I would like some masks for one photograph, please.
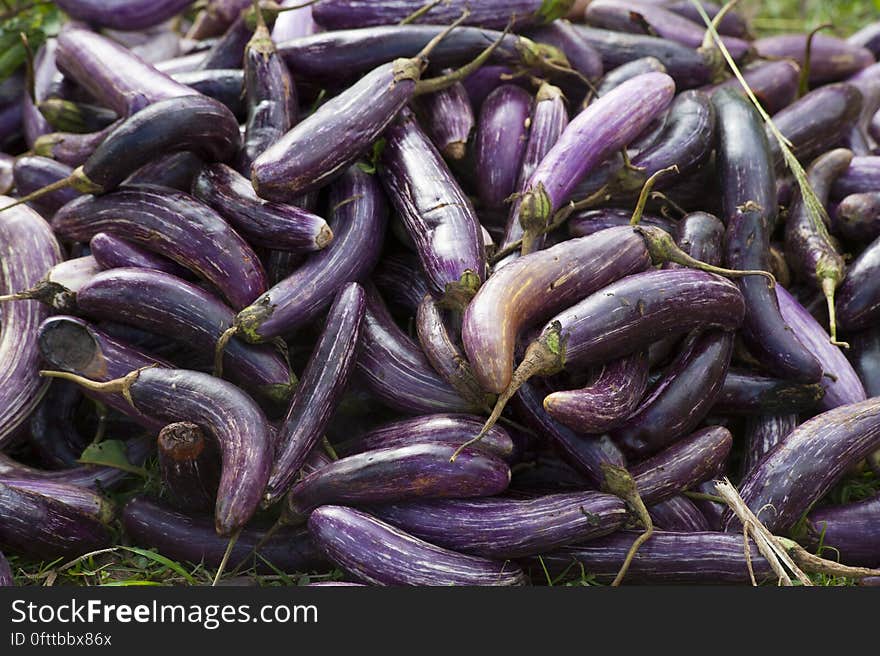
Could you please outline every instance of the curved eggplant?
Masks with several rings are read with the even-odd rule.
[[[185,512],[206,512],[215,504],[219,475],[219,460],[216,453],[197,424],[189,422],[176,422],[166,426],[160,431],[157,439],[158,449],[158,460],[163,489],[173,507]]]
[[[666,73],[666,68],[660,60],[654,57],[648,56],[629,61],[607,71],[598,83],[596,91],[596,95],[601,97],[628,80],[643,74],[651,72],[657,72]]]
[[[813,511],[807,517],[807,525],[811,544],[816,545],[821,544],[823,548],[833,552],[835,560],[851,565],[875,568],[880,566],[880,533],[877,528],[880,517],[880,496],[874,496],[863,500],[843,505],[823,507]]]
[[[800,67],[796,62],[788,60],[758,62],[742,69],[742,75],[766,111],[772,115],[791,105],[798,97],[798,91],[800,72]],[[705,89],[712,96],[717,90],[726,88],[744,96],[745,92],[736,76]]]
[[[285,417],[278,430],[274,462],[264,494],[264,505],[271,505],[289,490],[294,478],[321,437],[347,385],[356,361],[365,309],[364,289],[356,283],[348,283],[340,288],[329,311],[323,331],[311,355]]]
[[[29,289],[17,292],[0,297],[1,301],[23,301],[36,300],[56,310],[64,312],[73,312],[76,308],[76,295],[80,288],[99,273],[101,269],[93,256],[85,256],[60,262],[49,269],[48,273]]]
[[[744,452],[741,470],[744,475],[748,474],[763,457],[768,452],[787,437],[798,425],[798,414],[788,414],[786,415],[763,415],[747,417],[744,429],[744,435],[746,448]]]
[[[16,159],[12,170],[12,174],[17,194],[21,196],[25,196],[44,187],[69,177],[74,170],[65,164],[46,157],[36,156],[21,156]],[[62,206],[80,195],[78,191],[70,187],[52,192],[32,201],[32,205],[39,211],[50,218]]]
[[[609,208],[601,208],[581,211],[574,214],[567,221],[569,234],[574,237],[584,237],[612,227],[629,226],[631,221],[632,212],[628,210]],[[656,226],[674,236],[677,224],[673,221],[664,217],[647,215],[642,217],[640,225]]]
[[[811,410],[818,406],[825,393],[824,389],[819,383],[807,384],[766,377],[742,370],[730,370],[725,378],[720,395],[712,409],[713,414],[726,415],[741,415],[792,414]]]
[[[89,250],[100,268],[105,270],[128,267],[152,269],[180,277],[188,274],[187,270],[174,262],[108,233],[98,232],[89,241]]]
[[[874,55],[867,49],[850,44],[843,40],[824,34],[813,34],[811,44],[809,81],[811,85],[818,85],[845,79],[862,69],[874,63]],[[752,43],[757,55],[766,59],[777,59],[786,58],[795,60],[800,66],[804,65],[808,34],[783,34],[761,38]]]
[[[381,520],[427,542],[456,551],[500,560],[533,556],[574,543],[581,543],[612,533],[622,527],[627,516],[624,502],[616,496],[593,491],[547,495],[531,499],[519,499],[500,497],[454,500],[411,501],[371,507],[370,513]]]
[[[99,26],[128,31],[141,30],[158,25],[186,9],[193,0],[115,0],[111,3],[104,0],[57,0],[57,5],[68,15],[74,19]]]
[[[172,79],[191,88],[195,91],[218,101],[230,109],[232,113],[238,117],[246,114],[242,97],[242,90],[244,82],[244,72],[239,68],[225,69],[193,70],[171,73]]]
[[[681,249],[697,260],[716,266],[722,265],[723,257],[724,237],[725,231],[723,223],[714,215],[703,212],[693,212],[682,218],[676,225],[676,242]]]
[[[656,528],[662,531],[689,532],[707,532],[711,530],[709,522],[698,507],[686,497],[680,495],[676,495],[658,504],[654,504],[648,509],[653,523]]]
[[[843,174],[838,177],[832,188],[832,197],[840,199],[852,194],[876,191],[880,191],[880,156],[867,156],[863,157],[853,157],[849,167]]]
[[[465,157],[468,142],[476,121],[466,89],[460,82],[450,87],[418,98],[412,103],[422,125],[436,147],[447,160],[460,160]]]
[[[75,385],[57,380],[49,389],[31,416],[29,422],[29,446],[37,455],[41,463],[51,469],[61,469],[77,466],[76,462],[88,442],[82,438],[74,423],[74,418],[82,397],[80,391]]]
[[[457,553],[434,545],[409,535],[363,512],[341,506],[328,505],[318,509],[309,516],[309,530],[316,544],[333,562],[363,581],[376,585],[416,585],[420,586],[477,585],[525,585],[525,577],[518,565]]]

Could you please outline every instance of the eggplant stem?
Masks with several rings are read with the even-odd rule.
[[[43,377],[57,378],[73,382],[90,391],[109,394],[114,393],[121,393],[128,403],[134,408],[136,407],[131,394],[131,387],[137,380],[141,371],[157,367],[157,363],[131,371],[123,377],[103,382],[91,380],[79,375],[64,371],[40,370],[39,375]]]
[[[857,579],[880,576],[880,569],[875,569],[850,566],[826,559],[811,553],[792,540],[780,536],[776,536],[798,565],[805,571],[811,573],[853,578]]]
[[[326,454],[334,461],[339,460],[339,456],[327,437],[328,436],[324,435],[321,441],[322,446]]]
[[[668,167],[659,170],[650,176],[645,182],[640,193],[637,203],[630,220],[630,225],[637,226],[641,221],[647,201],[656,181],[670,173],[679,173],[680,171],[678,166],[674,164]]]
[[[654,526],[647,508],[638,491],[637,485],[633,477],[625,468],[608,463],[602,463],[601,468],[604,475],[603,490],[620,498],[628,505],[642,523],[645,529],[633,543],[628,552],[611,586],[616,587],[620,586],[635,556],[640,548],[653,534]]]
[[[223,359],[225,350],[230,340],[237,334],[239,330],[238,326],[233,324],[222,333],[215,344],[214,356],[213,375],[218,378],[222,378],[223,370]]]
[[[416,21],[442,2],[442,0],[432,0],[410,14],[399,22],[399,25],[407,25]]]
[[[681,494],[693,500],[698,500],[707,501],[723,505],[725,505],[725,501],[722,497],[715,495],[699,492],[685,491]]]
[[[535,375],[550,375],[560,372],[564,366],[565,342],[561,335],[561,327],[558,323],[554,323],[546,334],[528,346],[523,360],[514,372],[508,385],[498,398],[491,414],[477,435],[459,446],[450,458],[450,462],[454,462],[464,449],[481,441],[484,437],[499,420],[506,405],[519,388]]]
[[[421,62],[425,62],[430,54],[452,31],[463,23],[470,15],[470,10],[466,7],[459,18],[430,40],[416,55],[413,59]]]
[[[685,210],[677,203],[671,199],[665,194],[659,191],[652,191],[650,195],[650,200],[662,200],[668,207],[661,208],[661,212],[670,208],[674,210],[682,217],[686,216],[689,213]],[[664,215],[668,217],[668,212]]]
[[[835,27],[832,23],[824,23],[811,30],[807,37],[804,55],[804,64],[800,72],[798,87],[798,97],[801,97],[809,91],[809,78],[811,66],[812,48],[813,40],[819,31]]]
[[[825,296],[826,300],[829,318],[830,343],[839,347],[850,349],[850,343],[838,341],[837,336],[835,297],[836,283],[834,279],[829,277],[823,277],[821,283],[823,295]]]
[[[0,212],[10,209],[16,206],[36,200],[49,193],[60,190],[70,188],[74,188],[87,193],[97,193],[103,191],[103,188],[90,181],[83,172],[82,167],[76,169],[67,177],[45,186],[29,194],[18,199],[12,203],[0,208]]]
[[[230,538],[222,559],[212,583],[212,587],[216,587],[227,565],[233,549],[241,533],[242,529],[240,528],[234,532]]]

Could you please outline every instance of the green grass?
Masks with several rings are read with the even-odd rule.
[[[801,31],[814,28],[826,23],[834,24],[831,32],[843,36],[851,34],[869,22],[880,20],[880,0],[740,0],[741,12],[749,16],[756,32],[762,36],[791,31]]]

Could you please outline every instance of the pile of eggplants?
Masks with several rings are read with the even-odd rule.
[[[757,39],[735,7],[716,22],[723,43],[779,132],[770,129],[729,70],[694,1],[632,0],[466,0],[323,0],[313,3],[251,1],[65,0],[57,3],[70,20],[36,52],[30,85],[17,72],[0,87],[0,586],[34,563],[73,559],[115,545],[133,545],[214,569],[226,558],[237,571],[342,573],[348,581],[376,585],[542,585],[582,578],[613,581],[650,515],[655,531],[634,555],[624,584],[744,584],[774,581],[773,569],[754,545],[743,550],[741,517],[716,496],[713,481],[729,478],[768,530],[849,566],[880,567],[880,67],[880,22],[845,39],[829,34],[776,34]],[[778,132],[806,172],[797,179],[784,155]]]

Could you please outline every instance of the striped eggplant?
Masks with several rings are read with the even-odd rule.
[[[607,228],[630,225],[632,212],[628,210],[609,208],[597,208],[574,213],[567,221],[568,233],[574,237],[581,237],[591,235]],[[659,216],[643,215],[639,225],[657,226],[672,235],[676,233],[676,223],[672,220]]]
[[[25,196],[46,186],[64,179],[71,175],[74,169],[63,163],[49,158],[36,155],[37,156],[23,156],[16,158],[12,173],[16,191],[18,195]],[[80,195],[78,191],[70,187],[52,192],[32,201],[32,206],[42,214],[49,218],[62,206]]]
[[[123,239],[108,233],[98,232],[89,241],[89,249],[92,256],[100,268],[105,270],[118,268],[129,267],[152,269],[180,277],[189,275],[188,271],[176,263],[153,253]]]
[[[35,285],[28,289],[19,291],[0,297],[0,301],[23,301],[36,300],[55,310],[66,312],[76,311],[76,296],[80,288],[102,270],[93,256],[85,256],[63,261],[50,268],[48,272]]]
[[[188,8],[192,4],[192,0],[116,0],[109,2],[98,0],[58,0],[56,4],[69,16],[73,19],[98,26],[128,31],[143,30],[162,23]]]
[[[376,267],[372,277],[373,282],[383,298],[387,299],[388,305],[392,312],[410,318],[417,314],[418,308],[428,291],[428,284],[421,272],[419,260],[415,255],[396,253],[383,257]]]
[[[596,88],[596,95],[601,97],[628,80],[643,74],[651,72],[657,72],[666,73],[666,68],[660,60],[656,58],[648,56],[623,63],[616,67],[606,71],[604,75],[599,81]]]
[[[448,88],[415,99],[413,106],[425,131],[445,159],[455,161],[463,159],[466,155],[468,143],[476,121],[465,87],[460,82]]]
[[[880,533],[877,528],[880,517],[880,496],[874,496],[863,500],[835,506],[827,506],[814,510],[807,517],[807,527],[810,546],[822,545],[823,551],[827,550],[833,554],[832,558],[848,565],[861,566],[875,568],[880,567]]]
[[[787,414],[785,415],[757,415],[747,417],[745,421],[744,434],[746,448],[744,452],[741,470],[745,476],[752,470],[765,454],[786,438],[798,425],[798,414]]]
[[[841,199],[852,194],[876,191],[880,191],[880,156],[853,157],[848,169],[836,180],[832,188],[832,198]]]
[[[793,103],[798,98],[798,86],[800,74],[800,66],[795,62],[787,59],[776,61],[761,61],[745,67],[741,71],[744,78],[763,107],[772,115],[779,112]],[[730,89],[740,94],[746,94],[736,76],[707,88],[706,91],[712,95],[719,89]]]
[[[712,409],[713,414],[728,415],[746,415],[789,414],[808,411],[818,407],[826,391],[820,383],[805,384],[781,379],[767,377],[739,369],[731,369],[725,377],[721,392]]]
[[[810,62],[809,81],[811,85],[818,85],[842,80],[875,62],[872,53],[864,48],[850,44],[839,38],[820,33],[813,35],[810,53]],[[804,65],[808,35],[804,34],[780,34],[759,39],[752,43],[758,56],[767,59],[775,59],[786,58],[795,60],[800,66]]]
[[[654,504],[648,509],[655,528],[664,531],[687,532],[704,532],[712,530],[707,519],[696,505],[686,497],[680,495],[676,495],[658,504]]]
[[[42,135],[35,140],[33,149],[34,155],[51,158],[71,167],[78,167],[84,164],[98,147],[123,121],[120,120],[97,132],[82,134],[63,132],[49,133]]]

